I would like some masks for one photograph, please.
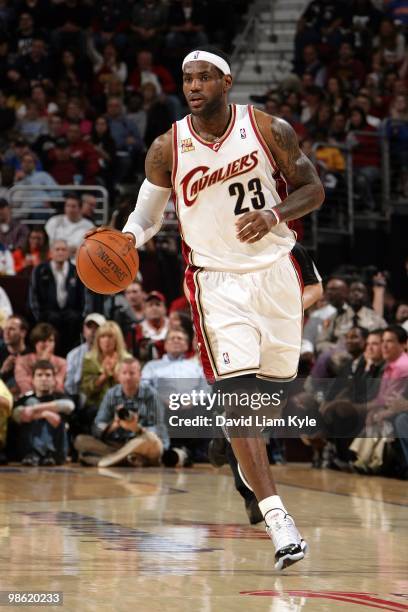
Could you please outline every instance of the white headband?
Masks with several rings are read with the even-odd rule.
[[[226,61],[219,56],[210,52],[198,50],[190,52],[183,60],[182,68],[184,69],[186,63],[193,61],[206,61],[216,66],[225,75],[230,75],[231,71],[230,67]]]

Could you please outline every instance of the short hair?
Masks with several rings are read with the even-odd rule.
[[[57,340],[57,331],[54,326],[44,322],[45,323],[40,323],[35,326],[31,332],[30,337],[30,342],[34,348],[37,342],[42,341],[48,340],[49,338],[53,337]]]
[[[188,332],[184,329],[169,329],[166,334],[165,339],[166,342],[171,334],[174,333],[182,333],[188,343],[190,342],[190,338]]]
[[[124,365],[132,365],[136,363],[137,364],[140,366],[140,362],[137,358],[133,357],[125,357],[120,364],[120,368]]]
[[[9,209],[10,205],[10,204],[7,199],[3,198],[0,198],[0,209],[8,207]]]
[[[404,344],[406,343],[408,339],[408,335],[404,328],[398,325],[391,325],[384,329],[384,333],[386,332],[393,333],[397,338],[399,344]]]
[[[79,206],[81,207],[82,205],[82,201],[80,196],[75,193],[66,193],[64,197],[65,200],[64,205],[66,201],[70,199],[72,200],[76,200]]]
[[[29,325],[27,321],[23,316],[16,314],[11,314],[7,319],[7,321],[11,319],[15,319],[19,321],[21,329],[26,331],[26,333],[29,329]]]
[[[369,331],[367,328],[359,326],[360,325],[355,325],[348,331],[357,330],[358,330],[363,338],[364,339],[366,340],[370,332]]]
[[[378,329],[370,330],[369,329],[368,335],[376,335],[382,337],[383,333],[384,333],[384,329],[376,328]]]
[[[51,370],[54,376],[55,374],[55,369],[52,363],[48,360],[46,360],[42,359],[35,362],[32,369],[33,377],[37,370]]]

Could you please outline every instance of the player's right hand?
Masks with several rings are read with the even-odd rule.
[[[113,229],[111,227],[105,226],[101,226],[99,227],[94,227],[86,232],[84,236],[84,240],[85,239],[96,233],[109,229]]]

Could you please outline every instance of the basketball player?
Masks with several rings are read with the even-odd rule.
[[[296,377],[302,333],[302,313],[301,281],[290,253],[296,240],[286,223],[321,207],[324,199],[324,191],[313,165],[299,149],[296,134],[286,122],[248,106],[229,104],[227,98],[232,82],[229,60],[224,53],[209,47],[188,53],[183,62],[183,90],[191,113],[154,141],[146,156],[146,179],[141,187],[136,206],[123,230],[138,248],[159,230],[166,205],[173,190],[180,226],[184,255],[187,261],[186,280],[205,373],[221,389],[241,389],[243,377],[256,377],[260,385],[265,381],[278,381],[279,385]],[[264,443],[261,437],[247,437],[238,431],[238,435],[232,432],[231,443],[243,477],[255,494],[269,534],[275,546],[275,568],[282,569],[305,557],[306,546],[277,492],[269,467]],[[287,184],[292,192],[287,196]]]

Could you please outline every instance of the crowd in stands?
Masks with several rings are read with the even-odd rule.
[[[207,460],[207,440],[170,439],[165,425],[169,396],[184,379],[184,391],[206,385],[187,301],[182,291],[182,273],[175,241],[150,241],[141,255],[142,273],[121,295],[103,297],[92,293],[81,284],[75,269],[75,253],[86,232],[96,224],[96,197],[92,192],[80,193],[81,185],[104,185],[109,192],[111,225],[121,230],[134,201],[123,194],[123,186],[142,173],[144,154],[152,140],[185,112],[180,91],[180,59],[190,47],[210,41],[229,49],[245,2],[173,0],[100,0],[3,0],[0,4],[0,328],[0,462],[17,461],[29,466],[62,464],[69,459],[88,465],[152,465],[179,460],[181,455],[195,462]],[[408,478],[408,302],[394,298],[385,275],[357,269],[337,270],[326,283],[323,298],[306,313],[299,380],[295,384],[285,410],[315,416],[319,423],[319,435],[304,431],[303,441],[313,449],[313,466]],[[268,113],[280,115],[292,124],[307,154],[316,140],[329,144],[317,152],[317,164],[336,175],[345,169],[341,144],[353,146],[357,190],[364,207],[376,208],[373,186],[378,177],[380,153],[371,136],[379,129],[389,136],[393,153],[399,158],[397,189],[407,196],[407,61],[404,14],[398,15],[399,1],[380,8],[367,0],[349,1],[313,0],[298,23],[294,75],[262,100]],[[47,215],[47,192],[40,191],[27,224],[7,199],[11,185],[47,187],[64,203],[54,216]],[[2,281],[13,276],[27,287],[27,306],[17,302],[19,295],[2,289]],[[284,461],[282,445],[272,440],[271,456]],[[77,184],[79,194],[63,192],[66,184]],[[154,267],[148,256],[155,252]]]
[[[375,195],[380,189],[382,146],[386,135],[390,146],[391,187],[393,195],[408,199],[407,153],[408,149],[408,61],[406,3],[398,0],[394,2],[375,2],[371,0],[313,0],[307,6],[297,24],[293,74],[262,96],[252,96],[256,101],[265,103],[265,111],[285,118],[296,131],[305,153],[314,157],[330,195],[336,185],[340,190],[346,164],[346,148],[351,151],[355,180],[355,208],[369,213],[379,209],[379,202]],[[312,155],[312,146],[315,142],[321,144]]]

